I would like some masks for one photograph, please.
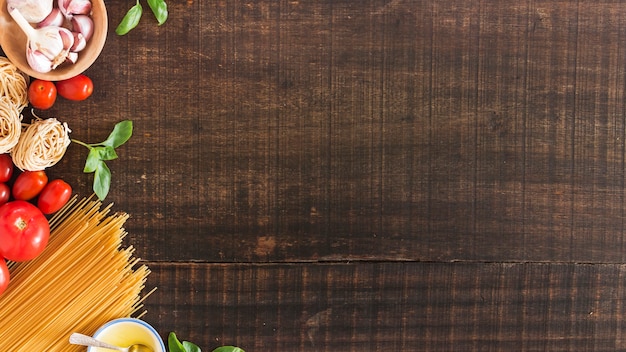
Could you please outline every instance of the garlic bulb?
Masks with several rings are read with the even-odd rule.
[[[10,14],[19,26],[25,33],[28,38],[27,49],[27,60],[30,66],[35,70],[43,73],[48,72],[56,67],[66,61],[70,49],[74,43],[74,37],[71,31],[65,28],[56,26],[51,26],[35,29],[29,24],[17,9],[11,9]]]
[[[13,8],[19,10],[23,17],[30,23],[37,23],[45,19],[49,15],[52,10],[53,6],[53,0],[7,0],[7,6],[10,11]]]

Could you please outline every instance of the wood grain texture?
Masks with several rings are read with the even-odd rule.
[[[141,25],[122,38],[110,32],[101,57],[87,73],[97,86],[92,97],[81,104],[60,99],[43,117],[54,116],[69,122],[73,137],[90,143],[104,140],[117,120],[133,119],[136,133],[110,165],[114,178],[108,200],[116,203],[113,209],[130,212],[127,240],[153,271],[148,285],[160,287],[147,301],[148,319],[165,336],[170,330],[208,350],[223,343],[239,345],[249,351],[612,351],[626,349],[623,335],[626,196],[626,1],[467,0],[235,0],[197,1],[168,1],[170,19],[159,28],[145,5]],[[50,170],[50,177],[63,177],[82,195],[90,194],[91,176],[80,173],[87,150],[73,144],[61,164]],[[106,1],[112,29],[131,5],[117,0]]]
[[[137,133],[113,165],[114,181],[111,198],[122,208],[132,210],[131,237],[148,260],[182,260],[230,262],[336,260],[418,260],[624,262],[624,43],[623,23],[626,9],[620,2],[462,1],[278,1],[178,2],[170,4],[170,18],[164,27],[156,27],[147,14],[138,28],[123,38],[111,34],[98,64],[90,71],[98,88],[87,105],[59,104],[54,110],[74,122],[76,138],[100,140],[116,119],[133,118]],[[66,165],[81,164],[85,152],[72,146]],[[119,1],[109,4],[112,23],[126,11]],[[88,192],[89,177],[76,180]]]
[[[163,334],[176,330],[178,337],[199,343],[208,349],[223,344],[236,344],[245,348],[247,352],[264,351],[485,351],[614,351],[626,348],[623,333],[625,267],[621,264],[595,265],[558,264],[378,263],[310,264],[196,264],[189,266],[153,263],[151,282],[161,286],[146,302],[146,319],[159,322],[158,327]]]

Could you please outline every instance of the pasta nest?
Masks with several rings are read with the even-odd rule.
[[[54,118],[48,118],[46,119],[38,119],[30,124],[23,124],[24,128],[15,147],[11,151],[11,155],[14,163],[21,171],[38,171],[54,165],[61,160],[71,142],[69,135],[71,131],[66,123],[62,123]]]

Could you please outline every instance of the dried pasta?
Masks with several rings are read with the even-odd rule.
[[[61,160],[71,142],[69,134],[71,132],[66,123],[62,123],[54,118],[37,119],[32,123],[28,125],[24,124],[25,130],[20,134],[18,142],[10,152],[14,163],[20,170],[38,171],[54,165]]]
[[[20,113],[28,104],[28,88],[29,80],[28,76],[23,73],[5,57],[0,57],[0,96],[5,96],[9,98],[17,108]]]
[[[0,316],[2,320],[0,327],[0,351],[24,351],[73,352],[84,351],[84,347],[70,345],[68,339],[72,332],[91,334],[107,321],[121,317],[142,317],[143,301],[152,291],[141,296],[149,271],[146,265],[138,265],[138,259],[133,257],[133,247],[121,248],[122,240],[126,233],[123,226],[129,215],[123,213],[109,214],[110,206],[102,209],[100,202],[89,199],[79,201],[75,198],[51,220],[51,235],[49,244],[40,256],[30,261],[10,265],[11,282],[8,288],[0,297]]]
[[[0,154],[8,153],[16,146],[20,138],[21,130],[22,117],[13,101],[7,96],[0,96]]]

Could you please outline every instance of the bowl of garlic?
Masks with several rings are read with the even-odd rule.
[[[10,61],[26,74],[35,78],[52,81],[57,81],[73,77],[83,72],[93,64],[100,54],[105,44],[108,27],[108,19],[104,0],[0,0],[0,46]]]

